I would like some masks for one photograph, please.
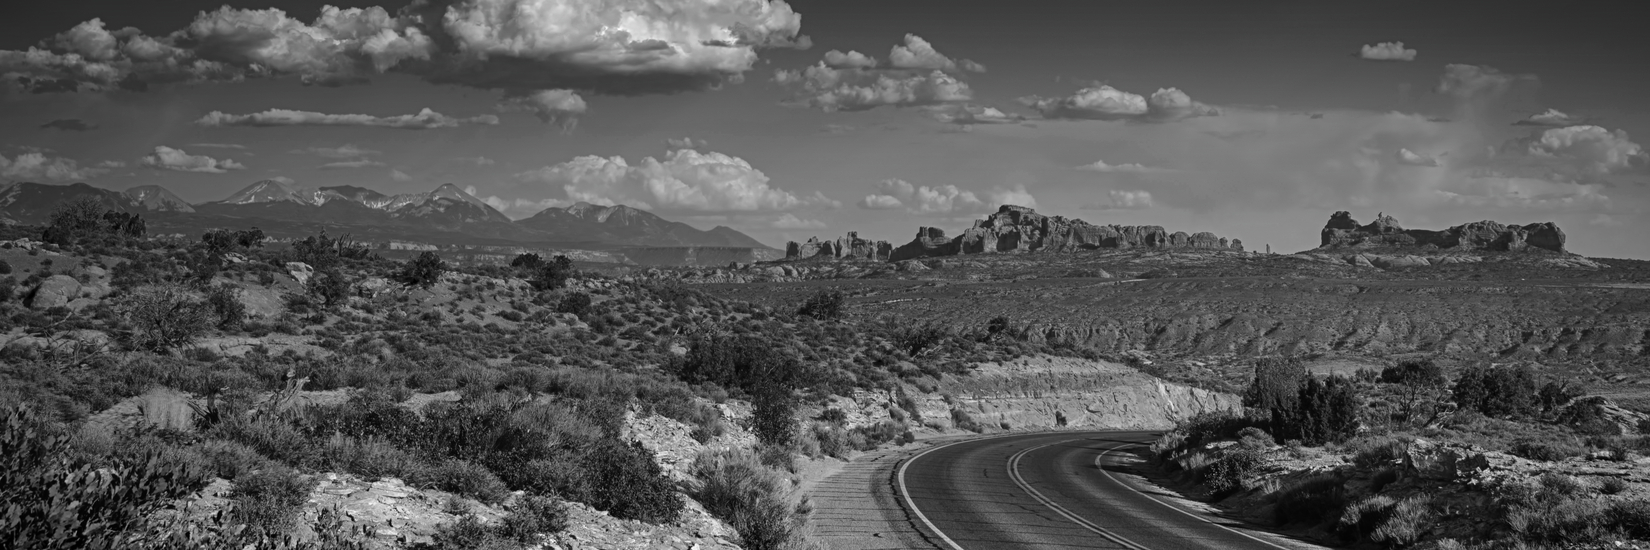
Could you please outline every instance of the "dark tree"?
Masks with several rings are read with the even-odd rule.
[[[1410,422],[1420,418],[1430,416],[1437,411],[1437,405],[1448,384],[1443,369],[1430,360],[1408,361],[1383,369],[1380,375],[1381,382],[1398,386],[1399,392],[1399,413],[1401,422]]]
[[[1320,445],[1324,443],[1342,441],[1356,434],[1358,426],[1358,414],[1363,405],[1352,380],[1336,376],[1325,378],[1309,377],[1299,386],[1294,406],[1271,408],[1272,432],[1282,439],[1297,439],[1308,445]]]
[[[987,333],[989,339],[993,339],[1001,335],[1009,330],[1011,326],[1010,320],[1005,316],[997,316],[988,321],[986,329]]]
[[[1255,377],[1243,397],[1243,404],[1247,407],[1263,410],[1292,409],[1299,394],[1299,389],[1307,376],[1306,368],[1297,358],[1286,357],[1282,358],[1264,358],[1257,361],[1254,367]]]
[[[572,293],[564,296],[557,305],[556,310],[559,313],[569,313],[581,318],[589,312],[591,308],[592,300],[588,294],[582,293]]]
[[[529,270],[537,270],[543,263],[543,259],[539,254],[533,253],[523,253],[514,258],[511,263],[511,267]]]
[[[572,260],[563,255],[557,255],[547,262],[541,263],[536,271],[536,275],[530,282],[536,290],[551,290],[563,287],[569,279],[575,275]]]
[[[1474,365],[1463,372],[1452,387],[1453,398],[1459,406],[1476,410],[1489,417],[1510,419],[1531,417],[1538,413],[1540,408],[1537,384],[1534,372],[1526,367],[1493,367],[1485,365]]]
[[[798,314],[822,320],[833,320],[841,318],[845,296],[841,291],[831,290],[821,290],[808,298],[798,309]]]
[[[321,299],[324,306],[331,307],[342,303],[347,300],[353,283],[341,273],[335,270],[322,271],[318,270],[311,277],[306,286],[307,291],[312,295]]]
[[[446,270],[446,265],[439,255],[430,251],[425,251],[414,259],[409,261],[404,264],[398,278],[406,284],[427,288],[437,282]]]

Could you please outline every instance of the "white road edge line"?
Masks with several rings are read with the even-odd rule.
[[[1192,513],[1163,501],[1158,498],[1139,490],[1117,478],[1106,469],[1101,461],[1119,448],[1114,447],[1106,449],[1096,456],[1095,465],[1107,478],[1119,485],[1135,491],[1153,502],[1187,516],[1197,519],[1225,530],[1279,550],[1294,550],[1235,529],[1209,519],[1201,515]]]
[[[985,438],[973,438],[960,440],[931,447],[907,458],[901,462],[896,474],[898,489],[906,508],[916,515],[926,527],[954,550],[964,550],[961,546],[951,539],[930,520],[926,517],[914,503],[906,486],[906,471],[910,463],[924,455],[943,448],[968,442],[986,439],[993,439],[1007,436],[996,436]]]
[[[1024,449],[1012,455],[1007,464],[1007,468],[1011,479],[1032,497],[1052,510],[1060,514],[1069,520],[1113,542],[1128,548],[1140,550],[1148,550],[1146,547],[1114,533],[1076,515],[1045,496],[1034,488],[1020,476],[1017,467],[1022,457],[1030,452],[1055,445],[1084,440],[1089,438],[1076,438],[1067,440],[1055,442],[1035,447]]]

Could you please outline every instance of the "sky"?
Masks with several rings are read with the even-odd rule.
[[[279,179],[301,186],[359,185],[393,195],[456,183],[516,218],[579,201],[633,206],[703,228],[727,224],[769,244],[849,233],[904,244],[924,225],[954,234],[1004,203],[1100,224],[1151,225],[1241,239],[1252,250],[1296,251],[1313,248],[1330,213],[1345,209],[1365,223],[1387,213],[1407,227],[1436,229],[1484,219],[1513,224],[1555,221],[1567,232],[1571,251],[1598,257],[1650,258],[1650,156],[1640,144],[1650,133],[1650,72],[1643,70],[1650,43],[1618,1],[1554,6],[1471,0],[1448,2],[1191,1],[1174,3],[1049,0],[1019,4],[917,0],[453,0],[377,3],[59,0],[0,21],[0,181],[82,182],[113,189],[158,183],[191,202],[217,201],[258,180]]]

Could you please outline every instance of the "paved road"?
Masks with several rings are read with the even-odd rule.
[[[894,486],[905,508],[915,508],[914,523],[931,545],[947,549],[1081,548],[1270,550],[1313,547],[1188,509],[1129,481],[1120,465],[1126,456],[1112,451],[1138,446],[1153,440],[1148,432],[1063,432],[976,439],[935,447],[906,460],[895,473]]]

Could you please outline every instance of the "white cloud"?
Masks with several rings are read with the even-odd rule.
[[[1148,97],[1103,85],[1081,89],[1069,96],[1054,98],[1028,96],[1020,98],[1021,103],[1038,111],[1047,119],[1083,119],[1117,121],[1162,122],[1181,120],[1194,117],[1219,115],[1220,111],[1213,107],[1193,100],[1178,88],[1162,88]]]
[[[821,221],[810,219],[802,219],[790,213],[785,213],[771,223],[771,227],[782,229],[823,229],[827,227],[825,223]]]
[[[1611,199],[1602,193],[1603,185],[1553,181],[1537,178],[1513,176],[1487,171],[1451,181],[1439,188],[1436,193],[1451,204],[1482,207],[1521,208],[1547,208],[1601,207],[1609,204]]]
[[[466,118],[449,117],[426,108],[414,115],[402,115],[386,117],[358,114],[331,114],[283,109],[272,109],[257,113],[237,115],[213,111],[195,121],[196,125],[207,127],[227,127],[232,126],[255,127],[304,126],[356,126],[407,129],[424,129],[447,128],[473,124],[496,125],[499,119],[493,115],[482,115]]]
[[[0,154],[0,178],[16,181],[55,182],[78,182],[107,173],[112,166],[102,162],[96,167],[79,165],[76,160],[60,157],[49,157],[39,152],[27,152],[10,159]]]
[[[1515,122],[1514,125],[1523,126],[1536,126],[1559,127],[1572,126],[1580,124],[1582,120],[1562,112],[1555,109],[1548,109],[1544,112],[1532,115],[1528,118]]]
[[[1626,224],[1625,223],[1607,214],[1599,213],[1589,220],[1589,225],[1608,227],[1620,227]]]
[[[1153,206],[1153,198],[1150,192],[1142,190],[1114,190],[1108,190],[1107,195],[1097,202],[1084,205],[1080,208],[1087,210],[1125,210],[1149,208]]]
[[[294,150],[290,153],[299,154],[310,154],[327,158],[338,159],[348,159],[379,154],[380,151],[364,149],[352,144],[346,144],[336,147],[311,147],[306,149]]]
[[[846,53],[836,50],[831,50],[824,55],[824,63],[829,67],[837,69],[864,69],[875,68],[879,63],[876,59],[856,51],[850,51]]]
[[[476,187],[472,185],[464,188],[465,192],[478,198],[490,206],[513,219],[519,219],[527,217],[549,208],[562,208],[572,205],[571,201],[555,199],[545,199],[537,201],[519,198],[515,199],[506,199],[493,195],[482,197]]]
[[[1006,124],[1023,122],[1026,117],[1016,114],[1010,114],[993,107],[968,104],[949,103],[924,107],[932,118],[941,122],[962,125],[985,124]]]
[[[1400,148],[1395,155],[1399,163],[1405,165],[1423,167],[1438,167],[1439,163],[1436,158],[1416,153],[1406,148]]]
[[[1519,82],[1537,80],[1534,75],[1504,73],[1492,67],[1461,64],[1448,64],[1435,89],[1436,92],[1450,95],[1461,100],[1471,100],[1491,98],[1501,95]]]
[[[668,149],[703,149],[709,147],[709,143],[705,140],[695,139],[688,136],[683,138],[667,138],[665,142]]]
[[[578,116],[587,112],[588,107],[584,99],[574,91],[565,89],[553,89],[536,91],[528,94],[507,96],[496,107],[502,112],[530,112],[546,124],[552,124],[569,131],[577,126]]]
[[[861,209],[884,210],[903,208],[914,214],[958,214],[994,211],[997,205],[1010,204],[1035,208],[1036,201],[1023,185],[1012,188],[995,188],[987,193],[987,200],[982,200],[975,192],[958,188],[954,185],[926,186],[917,186],[900,179],[889,179],[875,184],[875,193],[866,196],[857,203]]]
[[[866,110],[884,106],[897,107],[925,106],[948,102],[966,101],[972,99],[972,90],[967,84],[937,69],[928,73],[907,74],[849,69],[833,69],[822,62],[799,71],[777,71],[774,78],[775,82],[792,87],[796,90],[795,95],[786,105],[816,108],[826,112]]]
[[[337,161],[323,164],[317,167],[320,169],[351,169],[373,167],[385,167],[385,163],[368,159],[355,159],[351,160]]]
[[[397,169],[392,169],[389,174],[392,180],[402,182],[410,181],[413,177]]]
[[[1628,134],[1622,130],[1610,131],[1602,127],[1590,125],[1581,125],[1546,130],[1529,144],[1528,151],[1531,155],[1553,158],[1573,163],[1583,170],[1601,174],[1624,170],[1637,163],[1643,163],[1646,159],[1644,148],[1630,140]]]
[[[309,84],[334,86],[364,82],[370,76],[392,70],[414,74],[431,81],[494,90],[520,91],[578,89],[600,94],[664,93],[708,89],[737,80],[757,62],[757,48],[808,47],[811,41],[799,34],[801,17],[781,0],[703,0],[536,2],[513,0],[471,0],[463,2],[417,2],[394,15],[379,7],[341,9],[327,6],[313,22],[305,23],[278,9],[221,9],[200,13],[189,27],[160,37],[148,37],[133,28],[109,31],[95,18],[27,51],[0,51],[0,74],[10,87],[26,91],[102,91],[181,82],[225,81],[292,75]]]
[[[897,69],[920,70],[936,70],[952,72],[960,69],[971,72],[986,72],[984,66],[969,60],[954,60],[936,51],[931,43],[914,34],[907,34],[904,38],[904,44],[892,47],[889,57],[889,65]],[[828,56],[827,63],[831,62]]]
[[[484,156],[477,156],[475,157],[459,157],[454,159],[455,161],[468,164],[473,164],[477,166],[487,166],[496,164],[496,161]]]
[[[1405,48],[1403,42],[1398,42],[1384,42],[1373,45],[1365,45],[1361,47],[1360,57],[1367,60],[1386,61],[1414,61],[1418,50]]]
[[[228,171],[245,169],[245,166],[231,159],[217,159],[204,155],[191,155],[182,150],[163,146],[156,146],[153,153],[146,155],[139,160],[140,164],[155,168],[186,172],[209,173],[224,173]]]
[[[237,144],[211,143],[192,143],[187,146],[202,148],[216,148],[242,150],[246,149],[246,146]]]
[[[801,197],[770,185],[769,177],[743,159],[715,152],[701,152],[691,149],[677,149],[668,152],[661,161],[649,156],[633,166],[621,157],[581,156],[567,162],[518,174],[519,179],[561,187],[569,200],[605,205],[622,204],[644,209],[727,212],[782,211],[810,205],[839,205],[817,193],[812,197]]]
[[[1173,172],[1171,169],[1148,166],[1136,163],[1109,164],[1103,160],[1096,160],[1095,162],[1077,167],[1078,170],[1089,171],[1115,173],[1156,173]]]

